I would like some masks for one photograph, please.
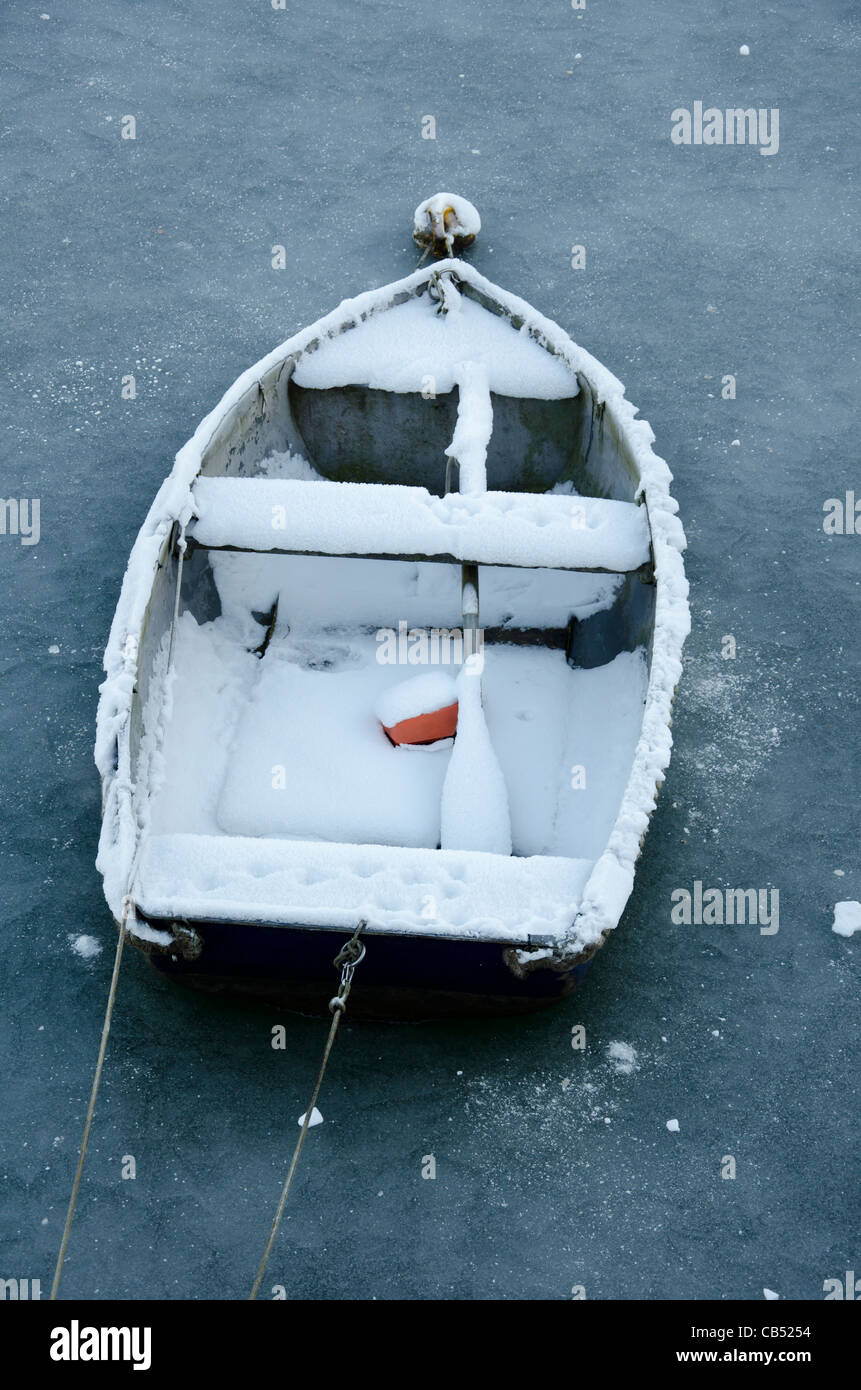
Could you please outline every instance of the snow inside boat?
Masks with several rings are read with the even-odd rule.
[[[682,531],[669,490],[671,475],[618,381],[556,326],[455,258],[350,301],[282,345],[241,377],[178,455],[134,546],[106,655],[96,746],[105,802],[99,863],[111,912],[161,973],[198,988],[246,993],[317,1012],[333,992],[332,956],[362,919],[367,948],[350,1013],[398,1017],[524,1010],[552,1002],[570,991],[625,908],[647,823],[670,755],[670,712],[688,626]],[[406,698],[421,674],[443,680],[437,705],[458,706],[455,736],[397,743],[376,712],[385,706],[402,728],[428,714]]]

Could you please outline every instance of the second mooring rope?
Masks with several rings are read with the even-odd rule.
[[[116,951],[96,1067],[92,1084],[90,1097],[74,1180],[53,1280],[49,1301],[56,1300],[77,1202],[93,1118],[107,1047],[116,995],[124,943],[126,935],[126,921],[130,911],[134,911],[131,899],[128,895],[124,901]]]
[[[341,980],[338,992],[330,1001],[329,1008],[333,1015],[332,1022],[311,1098],[306,1110],[301,1130],[279,1201],[266,1245],[249,1298],[256,1299],[278,1231],[324,1076],[326,1068],[351,987],[354,970],[365,954],[365,948],[358,938],[366,924],[364,920],[359,923],[353,936],[336,956],[334,966],[342,969]]]

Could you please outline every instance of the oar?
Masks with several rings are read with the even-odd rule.
[[[473,850],[506,855],[513,852],[508,795],[504,777],[491,741],[484,714],[482,696],[483,649],[480,643],[478,582],[477,565],[464,565],[462,570],[464,663],[457,680],[458,702],[457,732],[442,790],[441,805],[441,848],[446,849]]]

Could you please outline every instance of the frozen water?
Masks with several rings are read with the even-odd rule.
[[[499,0],[492,13],[442,0],[432,10],[382,0],[370,26],[363,10],[327,0],[284,12],[214,0],[198,11],[163,0],[115,11],[84,0],[43,22],[23,4],[4,7],[9,116],[3,122],[3,496],[42,498],[40,544],[0,535],[3,962],[4,1139],[9,1186],[0,1221],[3,1268],[50,1281],[95,1059],[115,939],[94,865],[100,805],[90,757],[103,650],[131,544],[177,449],[241,369],[344,298],[413,270],[412,209],[438,187],[460,189],[482,213],[475,266],[549,314],[624,381],[672,468],[686,533],[695,622],[674,717],[674,755],[621,927],[596,959],[582,994],[550,1014],[496,1023],[348,1029],[334,1054],[321,1100],[327,1130],[272,1266],[272,1280],[307,1298],[563,1298],[582,1281],[590,1298],[760,1298],[762,1271],[780,1271],[782,1298],[821,1299],[824,1277],[858,1265],[859,952],[831,932],[836,864],[844,900],[857,901],[858,536],[822,534],[823,501],[857,485],[853,174],[858,142],[847,113],[857,85],[857,40],[841,0],[790,8],[781,20],[740,0],[623,6],[551,7],[525,25],[523,4]],[[320,1060],[321,1024],[169,990],[128,950],[62,1294],[72,1297],[243,1298],[296,1132],[283,1097],[302,1103]],[[778,936],[671,925],[670,892],[692,883],[778,886],[787,909]],[[685,93],[708,104],[782,107],[780,152],[670,145],[670,113]],[[158,1146],[130,1202],[113,1156]],[[607,1066],[606,1045],[623,1038],[651,1063],[627,1078]],[[82,968],[67,935],[97,935],[105,949]],[[654,1138],[684,1102],[684,1148]],[[319,1260],[321,1210],[332,1248],[350,1249],[349,1261]],[[716,1155],[743,1152],[735,1182],[721,1182]],[[437,1182],[420,1181],[420,1155],[436,1153]],[[137,140],[120,139],[121,116],[137,114]],[[588,1050],[571,1052],[571,1027],[586,1025]],[[421,139],[421,117],[437,112],[437,140]],[[288,1050],[271,1049],[271,1026],[285,1023]],[[287,270],[272,269],[272,244],[287,247]],[[572,244],[585,244],[586,270],[571,269]],[[736,375],[736,398],[722,397],[723,375]],[[752,59],[735,62],[743,33]]]

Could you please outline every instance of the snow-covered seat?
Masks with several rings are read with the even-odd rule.
[[[145,843],[137,877],[136,904],[146,917],[157,920],[215,921],[312,926],[351,931],[359,918],[367,918],[369,930],[499,942],[511,945],[550,944],[571,926],[594,861],[550,856],[508,857],[486,853],[218,835],[171,834],[150,836]]]
[[[199,477],[192,490],[196,517],[186,531],[195,544],[211,549],[411,559],[420,557],[483,564],[623,573],[637,570],[651,559],[650,537],[646,509],[633,503],[572,495],[493,492],[434,496],[422,487],[287,479]]]

